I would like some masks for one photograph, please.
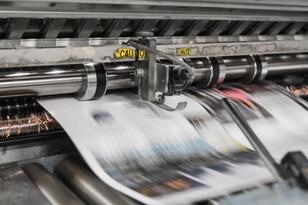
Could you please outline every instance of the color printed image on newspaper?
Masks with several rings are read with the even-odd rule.
[[[213,97],[213,92],[218,95],[232,98],[226,94],[224,88],[218,88],[222,90],[212,90],[208,93],[199,94],[193,91],[186,93],[187,96],[174,96],[168,99],[166,103],[172,106],[181,101],[188,101],[188,105],[182,112],[169,112],[161,109],[152,103],[141,101],[134,94],[118,95],[108,95],[97,101],[80,102],[72,98],[40,100],[41,105],[54,116],[66,131],[88,165],[98,177],[115,189],[145,204],[187,204],[218,196],[273,181],[273,177],[260,160],[247,141],[242,133],[225,111],[218,98]],[[233,99],[243,111],[252,125],[256,123],[255,130],[262,134],[263,125],[259,121],[270,120],[265,123],[276,121],[280,124],[275,112],[267,103],[266,88],[261,86],[251,87],[251,93],[241,88],[249,97],[253,104],[241,100]],[[279,141],[279,135],[272,134],[266,145],[270,147]],[[289,99],[276,91],[279,102],[281,104],[280,97],[293,105]],[[301,136],[295,136],[295,148],[297,142],[301,142]],[[280,152],[274,149],[273,154]],[[308,147],[307,143],[301,146]],[[297,104],[295,109],[300,109]],[[76,119],[73,123],[71,119]],[[264,135],[262,139],[269,135]]]

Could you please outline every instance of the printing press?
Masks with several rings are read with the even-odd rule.
[[[308,85],[308,2],[300,0],[287,1],[277,0],[262,1],[222,0],[217,1],[201,0],[184,1],[176,0],[135,0],[129,1],[117,0],[113,1],[105,0],[33,0],[29,1],[8,0],[0,2],[0,103],[1,116],[0,124],[1,168],[0,173],[1,185],[0,204],[111,204],[141,204],[112,189],[103,182],[90,170],[61,126],[36,100],[61,96],[72,96],[81,101],[97,100],[111,93],[120,93],[124,90],[130,90],[138,95],[141,100],[148,101],[162,109],[172,112],[185,109],[186,103],[181,101],[174,107],[165,104],[165,98],[175,96],[190,88],[206,89],[234,82],[248,84],[265,81],[272,82],[281,90],[307,109]],[[288,153],[282,162],[275,162],[257,137],[230,103],[226,101],[231,113],[269,169],[277,174],[278,182],[257,187],[199,202],[196,204],[220,204],[224,205],[256,203],[253,204],[304,204],[308,197],[308,162],[304,155],[299,152]]]

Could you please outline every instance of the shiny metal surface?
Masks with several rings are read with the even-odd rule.
[[[226,75],[225,77],[227,80],[240,79],[244,79],[251,68],[251,66],[248,60],[247,61],[248,56],[244,57],[228,57],[224,58],[224,62]]]
[[[56,205],[70,204],[79,205],[86,205],[80,199],[59,180],[45,169],[43,166],[37,163],[32,163],[24,166],[23,169],[25,172],[37,186],[48,200],[49,200],[51,204]]]
[[[62,160],[57,164],[54,170],[55,174],[72,190],[83,200],[90,205],[137,205],[135,203],[120,193],[114,190],[107,185],[98,178],[94,174],[85,164],[78,156],[72,156],[74,157],[69,157]]]
[[[207,88],[208,84],[209,83],[204,84],[204,82],[210,82],[213,74],[212,71],[212,65],[209,58],[197,58],[195,59],[185,59],[189,65],[193,67],[195,72],[193,81],[195,82],[193,83],[200,83],[205,85],[201,85]]]
[[[72,153],[76,151],[71,141],[67,138],[61,137],[63,138],[58,138],[47,140],[43,140],[35,142],[29,143],[23,143],[14,145],[6,146],[1,146],[0,164],[14,163],[16,164],[23,161],[24,162],[35,159],[41,159],[46,158],[52,156],[61,155],[67,153]]]
[[[86,71],[86,78],[84,79],[83,86],[82,90],[78,93],[78,99],[81,100],[89,100],[93,98],[95,94],[97,87],[97,77],[94,65],[94,63],[87,63],[83,65]]]
[[[0,96],[3,98],[10,96],[24,96],[28,95],[39,96],[69,94],[77,95],[77,98],[81,100],[89,100],[94,97],[98,86],[96,70],[93,63],[88,63],[84,64],[67,64],[55,65],[37,66],[21,67],[7,68],[0,70]]]
[[[264,80],[268,74],[268,69],[269,71],[268,66],[268,62],[266,61],[264,56],[263,55],[259,55],[259,59],[261,60],[262,70],[261,74],[259,78],[259,80]]]
[[[240,20],[265,20],[269,21],[274,20],[283,21],[294,20],[303,21],[307,19],[307,3],[297,0],[298,5],[292,2],[283,1],[280,5],[277,0],[268,2],[264,1],[251,1],[247,2],[232,0],[234,1],[221,1],[217,2],[209,1],[190,1],[189,3],[184,1],[151,1],[137,0],[125,1],[121,0],[113,1],[92,1],[88,2],[84,1],[77,1],[65,0],[52,2],[44,0],[25,1],[7,0],[0,4],[0,13],[2,16],[18,18],[28,17],[35,18],[102,18],[133,19],[139,19],[143,18],[152,19],[205,19]]]
[[[217,59],[219,66],[219,76],[217,82],[219,84],[223,83],[225,80],[227,72],[227,67],[225,63],[225,59],[224,59],[221,57],[217,57]]]
[[[1,181],[0,186],[0,200],[1,204],[10,205],[31,204],[48,205],[52,205],[31,180],[25,173],[22,169],[18,167],[12,168],[0,168],[0,177]]]
[[[296,58],[298,59],[288,59],[284,61],[280,59],[280,60],[273,59],[268,61],[268,75],[272,75],[283,74],[289,73],[290,71],[295,72],[302,72],[307,71],[308,67],[308,60],[306,59],[300,59]]]
[[[22,68],[17,67],[8,69],[2,69],[0,72],[0,94],[4,97],[9,96],[32,95],[38,95],[40,96],[45,95],[64,94],[75,93],[79,92],[82,88],[83,83],[85,78],[85,72],[83,68],[79,66],[73,65],[65,65],[61,66],[41,66]]]
[[[108,82],[107,85],[107,89],[110,90],[128,88],[136,87],[137,86],[135,76],[135,71],[136,73],[135,67],[133,63],[111,63],[105,64],[105,67],[107,75]]]
[[[78,94],[83,99],[91,99],[96,91],[96,83],[97,77],[95,73],[94,63],[84,65],[80,64],[24,67],[20,68],[3,68],[0,71],[0,97],[28,95],[44,96],[49,95],[72,94]],[[308,55],[282,54],[280,55],[268,55],[260,57],[263,68],[261,75],[261,80],[267,76],[291,73],[304,72],[308,70]],[[220,71],[217,83],[221,83],[226,80],[231,81],[236,80],[247,81],[251,81],[256,74],[256,67],[255,60],[249,56],[237,56],[233,57],[217,57]],[[136,70],[133,62],[124,62],[120,63],[104,63],[107,75],[107,89],[111,90],[116,89],[137,87],[136,77]],[[195,68],[194,83],[201,83],[206,86],[211,80],[213,76],[212,68],[212,62],[207,58],[194,58],[190,59],[185,59],[186,63]],[[165,61],[161,61],[163,65]]]

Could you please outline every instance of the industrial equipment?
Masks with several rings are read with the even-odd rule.
[[[303,98],[299,103],[304,103],[308,95],[308,2],[300,0],[287,1],[223,0],[216,1],[204,0],[133,0],[129,1],[117,0],[32,0],[28,1],[16,0],[0,1],[0,105],[1,185],[0,203],[12,204],[139,204],[133,200],[111,189],[97,178],[84,163],[65,132],[53,117],[35,101],[40,98],[52,98],[56,96],[73,96],[82,101],[102,98],[107,93],[131,89],[141,98],[169,111],[177,111],[185,108],[186,102],[179,102],[175,108],[165,104],[166,96],[178,95],[192,87],[204,89],[231,82],[251,83],[265,80],[275,82],[281,90]],[[269,195],[277,189],[281,196],[259,204],[275,204],[283,197],[298,199],[305,201],[308,194],[296,185],[291,191],[284,181],[270,188],[266,187],[261,190],[242,190],[249,196],[257,198],[261,196]],[[217,198],[199,203],[226,204],[245,201],[244,194],[235,193],[225,198]],[[300,158],[307,172],[307,162],[300,155],[290,156],[282,163],[288,167],[290,161]],[[301,176],[306,179],[307,173]]]

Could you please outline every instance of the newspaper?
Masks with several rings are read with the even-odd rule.
[[[278,163],[284,155],[289,151],[300,150],[308,154],[308,137],[307,139],[308,128],[307,124],[308,120],[308,113],[305,107],[301,106],[294,100],[278,90],[276,85],[275,87],[270,83],[264,83],[262,86],[253,84],[249,85],[241,85],[225,86],[214,90],[214,91],[227,97],[233,100],[240,109],[243,115],[248,123],[266,147],[270,150],[273,157],[274,157]],[[248,142],[240,139],[239,140],[248,147],[251,148]]]
[[[245,189],[273,181],[273,177],[260,160],[258,156],[253,150],[243,134],[233,121],[219,101],[207,94],[201,96],[192,91],[185,95],[169,97],[166,103],[171,106],[175,106],[179,101],[185,101],[189,104],[183,111],[173,112],[165,111],[151,103],[139,100],[134,94],[129,93],[108,95],[99,100],[83,102],[67,97],[56,99],[43,99],[38,102],[54,116],[66,131],[88,165],[99,178],[115,189],[145,204],[187,204]],[[240,89],[249,96],[249,100],[257,105],[257,112],[246,106],[247,102],[234,99],[241,110],[246,113],[247,118],[252,125],[257,124],[254,128],[270,148],[274,147],[272,155],[281,155],[280,151],[275,145],[276,143],[295,140],[294,149],[297,142],[302,142],[302,136],[292,132],[271,134],[271,129],[266,128],[265,135],[263,132],[264,126],[254,122],[268,117],[268,122],[285,123],[286,119],[279,119],[286,117],[276,113],[281,111],[266,105],[268,94],[263,86],[251,87],[252,93],[247,94],[246,90]],[[299,106],[277,91],[273,97],[281,103],[289,103],[278,106],[282,109],[286,106],[295,106],[297,110]],[[232,98],[225,92],[227,88],[221,88],[211,92]],[[274,125],[276,132],[279,125]],[[291,125],[291,130],[298,128]],[[304,148],[308,147],[305,140]],[[269,135],[270,139],[266,139]]]

